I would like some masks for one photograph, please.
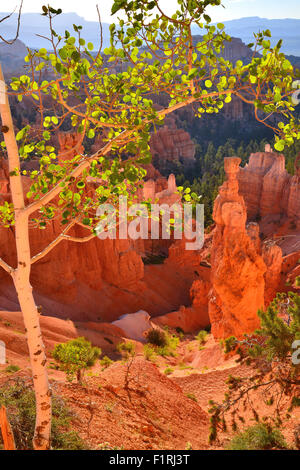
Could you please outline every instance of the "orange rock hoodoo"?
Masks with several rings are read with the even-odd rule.
[[[241,159],[233,157],[225,159],[225,171],[228,179],[221,187],[214,204],[213,217],[216,223],[216,227],[213,239],[211,258],[211,276],[212,288],[209,295],[209,313],[213,335],[217,338],[225,338],[233,335],[239,337],[245,333],[251,332],[259,326],[257,311],[264,306],[264,290],[265,284],[264,277],[266,266],[258,250],[258,240],[252,227],[248,235],[246,227],[247,213],[243,197],[239,195],[239,187],[237,176]]]

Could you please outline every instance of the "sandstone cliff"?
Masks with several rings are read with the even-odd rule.
[[[265,152],[251,154],[248,164],[238,172],[238,178],[240,185],[240,193],[244,198],[247,209],[248,219],[253,220],[262,218],[272,215],[274,220],[283,220],[285,216],[292,220],[296,227],[300,228],[300,176],[291,176],[285,169],[285,156],[272,151],[271,146],[266,146]]]
[[[195,145],[191,139],[189,134],[182,129],[179,129],[174,126],[170,127],[166,125],[164,127],[151,135],[150,143],[150,147],[154,162],[158,159],[161,161],[165,161],[176,162],[180,161],[187,166],[195,162]]]

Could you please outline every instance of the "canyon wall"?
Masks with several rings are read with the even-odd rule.
[[[31,280],[35,293],[56,303],[52,305],[44,301],[48,306],[46,311],[55,312],[59,317],[63,312],[71,309],[58,307],[57,303],[65,305],[74,305],[74,315],[84,317],[95,318],[95,313],[106,311],[114,300],[113,296],[118,294],[119,290],[128,294],[131,303],[132,297],[136,296],[136,289],[142,294],[144,287],[142,281],[145,275],[143,257],[162,252],[167,253],[172,240],[133,240],[129,239],[123,240],[100,239],[96,237],[85,243],[79,243],[63,240],[47,254],[32,266]],[[139,193],[139,198],[157,200],[159,204],[172,204],[179,201],[180,196],[176,193],[177,189],[174,175],[170,175],[168,180],[161,177],[154,181],[149,179]],[[35,228],[29,229],[32,256],[39,253],[60,234],[62,228],[59,220],[49,221],[46,228],[42,230]],[[16,255],[13,228],[0,227],[0,256],[12,266],[16,266]],[[0,168],[0,201],[10,201],[8,175],[6,161],[2,160]],[[0,270],[0,296],[8,292],[9,277],[4,270]],[[90,231],[76,224],[68,234],[79,239],[88,235]],[[28,177],[23,177],[25,192],[28,188],[29,181]],[[126,312],[126,302],[121,307],[123,313],[130,313],[130,308]],[[64,144],[70,140],[68,136],[60,142]],[[115,311],[121,306],[115,299]],[[69,154],[65,153],[63,158],[71,158]],[[103,305],[98,304],[102,297]],[[111,318],[108,311],[107,316]]]
[[[260,325],[256,310],[269,304],[284,284],[285,276],[292,272],[292,282],[298,273],[297,262],[300,257],[296,250],[299,233],[296,229],[289,238],[288,256],[284,256],[281,248],[274,237],[268,237],[261,243],[262,228],[270,218],[275,220],[277,228],[281,230],[280,223],[286,219],[292,221],[296,227],[299,221],[299,176],[291,176],[285,171],[284,158],[267,147],[265,152],[251,155],[249,163],[244,169],[239,167],[240,159],[235,157],[225,159],[226,182],[219,188],[219,194],[215,201],[213,215],[215,227],[211,233],[206,235],[204,246],[200,251],[185,251],[185,239],[174,242],[170,240],[105,240],[93,239],[86,243],[62,242],[33,266],[31,279],[35,290],[41,296],[41,304],[47,305],[47,311],[63,317],[72,313],[71,318],[94,320],[100,315],[107,320],[116,319],[120,314],[133,312],[142,308],[152,315],[164,315],[157,319],[157,323],[181,328],[191,332],[211,324],[213,335],[217,338],[225,338],[232,335],[240,337],[246,332],[251,332]],[[171,205],[179,201],[174,174],[166,180],[154,172],[156,179],[149,179],[137,194],[140,200],[148,199]],[[45,230],[30,229],[32,255],[37,254],[60,233],[60,221],[52,221]],[[0,256],[10,264],[15,265],[16,259],[13,229],[0,228]],[[7,162],[2,160],[0,170],[0,197],[2,201],[9,200]],[[143,258],[163,253],[169,257],[159,266],[144,266]],[[6,272],[0,271],[0,297],[8,293]],[[70,234],[79,237],[85,236],[88,231],[76,225]],[[74,143],[67,135],[60,143],[65,148]],[[23,177],[24,185],[28,185],[28,178]],[[47,304],[46,299],[53,299],[53,304]],[[286,235],[286,229],[284,225],[281,232]],[[69,306],[68,313],[64,309],[65,304]],[[64,158],[71,157],[65,152]]]
[[[274,216],[273,218],[279,220],[287,217],[293,221],[296,229],[296,227],[300,228],[300,174],[292,176],[285,170],[285,159],[284,155],[273,152],[268,144],[264,152],[256,153],[250,155],[249,162],[245,167],[240,169],[238,176],[240,186],[239,190],[245,201],[247,209],[248,220],[258,220],[267,216]]]
[[[195,145],[191,139],[190,135],[182,129],[178,129],[175,125],[169,127],[166,125],[151,135],[150,143],[150,147],[154,162],[158,159],[161,161],[166,161],[175,162],[181,161],[185,166],[189,166],[195,162]]]

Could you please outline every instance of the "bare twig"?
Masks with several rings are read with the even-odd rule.
[[[20,27],[21,19],[21,15],[23,4],[23,0],[21,0],[21,1],[18,13],[17,26],[16,34],[14,38],[14,39],[9,40],[5,39],[2,35],[0,35],[0,39],[7,44],[11,45],[12,44],[16,41],[19,36]],[[1,23],[11,17],[15,10],[14,11],[5,17],[0,20],[0,24]]]

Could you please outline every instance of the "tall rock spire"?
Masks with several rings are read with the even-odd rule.
[[[259,325],[257,310],[264,307],[264,291],[265,285],[264,276],[266,266],[260,254],[260,243],[258,238],[253,239],[253,226],[248,234],[246,226],[247,214],[244,199],[239,193],[239,187],[237,176],[241,160],[236,157],[225,158],[224,165],[227,179],[219,190],[219,194],[215,201],[213,215],[216,224],[216,228],[213,239],[211,263],[212,270],[211,275],[212,288],[209,295],[209,313],[213,335],[217,338],[226,338],[232,335],[240,337],[245,333],[254,331]]]

